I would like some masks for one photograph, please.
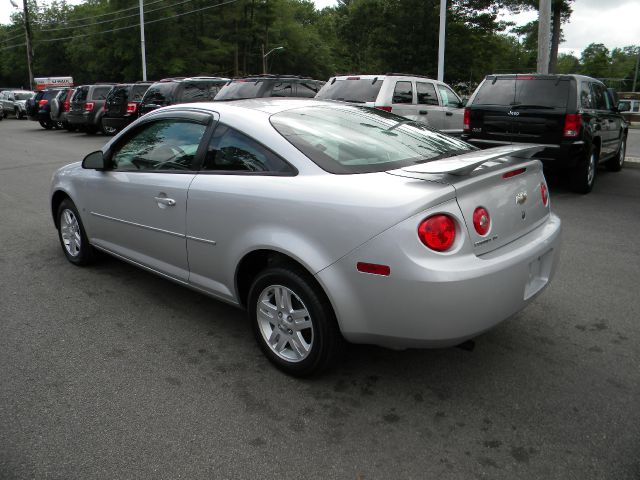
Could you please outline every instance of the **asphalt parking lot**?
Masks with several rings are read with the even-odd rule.
[[[460,349],[392,351],[370,346],[351,346],[341,367],[315,380],[291,379],[272,368],[256,347],[243,312],[108,257],[88,269],[75,267],[64,260],[48,208],[49,181],[55,169],[101,146],[107,137],[44,130],[35,122],[6,119],[0,126],[0,479],[198,479],[202,478],[355,479],[640,479],[640,281],[640,165],[630,164],[618,174],[601,169],[591,195],[573,195],[560,181],[550,180],[553,210],[564,220],[563,245],[557,275],[550,287],[521,314],[476,339],[473,351]],[[634,131],[627,151],[640,153],[640,136]]]

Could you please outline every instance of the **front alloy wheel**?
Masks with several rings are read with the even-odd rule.
[[[61,202],[57,212],[57,220],[59,239],[64,253],[67,259],[72,263],[78,265],[84,265],[89,264],[93,260],[94,254],[93,247],[89,244],[88,239],[76,207],[72,201],[67,198]]]
[[[598,163],[598,155],[596,149],[592,147],[588,156],[579,162],[572,173],[571,180],[571,189],[577,193],[586,194],[592,190],[594,184]]]

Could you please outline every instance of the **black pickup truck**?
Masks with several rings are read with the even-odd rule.
[[[604,164],[609,170],[618,171],[623,167],[628,126],[618,110],[618,102],[615,92],[596,79],[579,75],[512,74],[487,76],[469,99],[464,115],[463,140],[483,148],[515,143],[532,143],[550,145],[537,156],[548,170],[570,169],[571,188],[578,193],[589,193],[593,187],[599,164]]]

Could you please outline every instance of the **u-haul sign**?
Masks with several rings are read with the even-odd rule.
[[[64,87],[73,87],[73,78],[69,76],[67,77],[38,77],[33,79],[36,85],[36,90],[42,90],[47,88]]]

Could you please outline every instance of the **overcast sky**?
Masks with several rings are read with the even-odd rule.
[[[574,0],[573,5],[573,13],[569,23],[562,26],[565,40],[560,46],[560,51],[564,53],[574,52],[578,57],[584,48],[591,43],[602,43],[609,49],[631,45],[640,45],[640,0]],[[14,9],[11,5],[10,0],[0,0],[0,23],[9,23],[9,16]],[[518,24],[523,24],[536,18],[536,12],[526,12],[516,16],[505,16],[504,19],[514,21]],[[337,0],[313,0],[318,9],[335,5]],[[82,0],[69,0],[73,4],[82,3]],[[40,4],[47,3],[47,0],[38,0]],[[13,0],[21,6],[21,1]]]

